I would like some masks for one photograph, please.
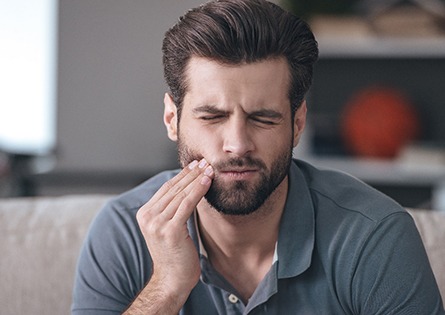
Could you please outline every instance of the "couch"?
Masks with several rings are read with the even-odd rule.
[[[0,241],[0,313],[4,315],[39,314],[51,315],[70,314],[71,294],[75,267],[78,254],[90,222],[104,203],[113,196],[107,195],[76,195],[72,196],[0,199],[0,230],[2,234]],[[425,210],[409,210],[415,220],[424,242],[443,297],[445,297],[445,213]]]

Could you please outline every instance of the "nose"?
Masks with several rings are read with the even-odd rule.
[[[240,157],[245,156],[252,152],[255,148],[251,133],[245,120],[241,118],[237,119],[234,119],[231,124],[227,124],[224,129],[224,143],[223,148],[224,152],[232,154]]]

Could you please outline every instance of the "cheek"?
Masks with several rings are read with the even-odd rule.
[[[277,131],[267,136],[265,135],[257,141],[260,141],[261,145],[257,146],[259,151],[259,155],[263,158],[266,163],[270,164],[277,160],[286,156],[293,150],[293,142],[294,138],[291,130],[286,129],[286,130]]]
[[[215,133],[211,133],[198,127],[193,128],[180,129],[179,137],[180,149],[189,151],[189,155],[193,155],[194,158],[200,158],[204,157],[207,161],[211,162],[214,155],[215,157],[216,140]]]
[[[262,136],[258,141],[262,141],[261,142],[262,147],[271,152],[275,153],[284,147],[288,148],[292,146],[294,138],[293,132],[291,128],[285,127],[281,127],[283,128],[278,128],[269,133]]]
[[[211,132],[208,130],[199,126],[190,126],[192,127],[185,129],[182,135],[182,138],[186,140],[189,145],[198,148],[204,148],[209,146],[213,143],[215,142],[215,132]]]

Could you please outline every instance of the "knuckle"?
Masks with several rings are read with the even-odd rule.
[[[136,219],[139,224],[139,225],[143,225],[147,224],[148,220],[149,222],[151,218],[151,212],[149,207],[143,206],[137,211],[136,215]]]
[[[173,195],[177,195],[178,194],[183,190],[181,186],[170,181],[169,181],[164,184],[165,186],[166,184],[166,188],[169,194]]]
[[[144,235],[150,239],[152,241],[166,239],[168,234],[167,228],[166,228],[165,224],[161,224],[158,220],[152,220],[148,222],[146,222],[148,223],[141,228],[141,229]]]
[[[176,202],[178,205],[176,212],[180,212],[187,211],[193,209],[197,206],[198,201],[194,200],[194,199],[190,193],[183,191],[181,191],[175,196]]]
[[[173,179],[171,179],[167,181],[162,185],[168,190],[169,190],[175,186],[174,181],[173,183]]]
[[[182,190],[180,191],[178,191],[175,195],[175,199],[178,199],[183,202],[186,200],[187,200],[188,194],[186,191]]]
[[[148,220],[146,213],[146,212],[143,211],[143,208],[142,208],[138,210],[136,214],[136,219],[139,225],[142,226],[146,224]]]
[[[155,222],[151,221],[145,227],[146,232],[150,235],[159,237],[163,235],[163,230],[162,226],[161,226]]]
[[[196,203],[194,202],[189,198],[184,198],[182,202],[182,204],[185,209],[189,209],[196,206]]]

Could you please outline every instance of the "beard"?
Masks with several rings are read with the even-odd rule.
[[[272,163],[270,171],[262,160],[250,157],[231,158],[227,160],[211,164],[215,172],[215,176],[205,198],[210,205],[219,212],[228,215],[248,215],[259,209],[266,201],[288,174],[292,158],[292,144],[288,147],[277,154],[275,159]],[[235,180],[229,183],[226,183],[218,177],[218,171],[232,167],[241,167],[254,168],[258,170],[260,177],[254,184],[243,180]],[[178,143],[178,156],[182,168],[194,160],[199,160],[203,157],[186,145],[179,136]]]

